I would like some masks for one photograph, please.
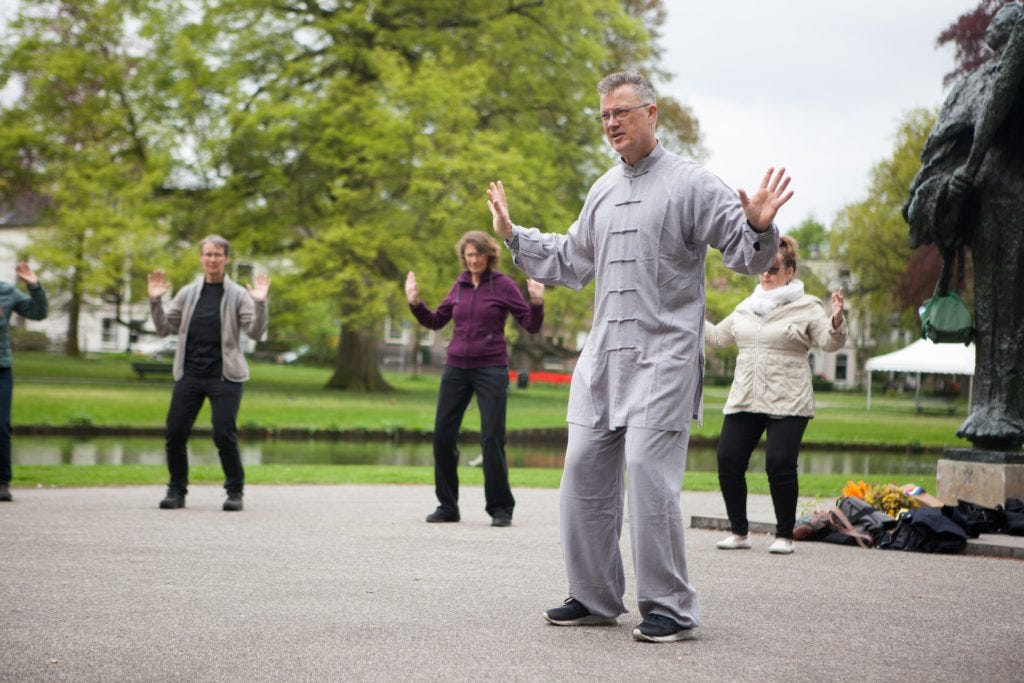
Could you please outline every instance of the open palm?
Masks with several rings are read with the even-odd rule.
[[[786,192],[791,179],[785,175],[785,168],[775,169],[771,166],[766,172],[757,191],[749,197],[743,189],[739,189],[738,193],[742,207],[749,223],[756,229],[765,230],[772,224],[779,209],[783,205],[794,195],[793,191]]]

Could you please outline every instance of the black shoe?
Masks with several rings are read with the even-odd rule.
[[[10,492],[8,484],[0,484],[0,502],[12,502],[13,498]]]
[[[633,631],[633,637],[639,641],[659,642],[659,643],[680,641],[689,638],[693,629],[683,626],[671,618],[656,614],[651,612]]]
[[[506,513],[497,513],[492,518],[491,526],[496,527],[510,527],[512,523],[512,517]]]
[[[460,515],[457,509],[454,511],[440,507],[426,517],[426,522],[431,523],[443,523],[460,522]]]
[[[223,511],[242,511],[243,507],[242,492],[229,492],[223,506]]]
[[[166,497],[160,501],[159,506],[160,509],[177,509],[185,507],[185,493],[179,490],[169,488]]]
[[[585,606],[574,598],[570,597],[565,600],[564,605],[544,611],[544,616],[547,621],[555,625],[562,626],[595,625],[610,625],[616,623],[616,619],[592,614]]]

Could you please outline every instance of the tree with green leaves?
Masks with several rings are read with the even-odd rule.
[[[789,230],[787,234],[797,240],[799,247],[799,259],[804,260],[828,257],[829,238],[828,229],[811,214],[795,227]]]
[[[928,278],[928,274],[908,273],[911,254],[906,223],[901,212],[911,182],[920,166],[920,153],[935,122],[935,113],[924,109],[915,109],[906,113],[899,124],[895,138],[895,148],[890,158],[878,162],[872,170],[867,195],[863,200],[844,206],[831,229],[831,246],[834,257],[848,266],[856,284],[846,295],[858,310],[870,312],[875,319],[888,319],[892,312],[899,312],[903,326],[913,328],[916,309],[897,297],[909,276]]]
[[[232,240],[235,252],[272,266],[278,295],[271,328],[319,341],[332,326],[337,340],[332,388],[378,390],[387,388],[377,368],[376,342],[386,315],[405,315],[400,286],[406,270],[416,270],[425,296],[439,300],[458,267],[451,247],[464,231],[489,225],[484,193],[487,181],[502,177],[524,209],[547,226],[570,225],[591,182],[611,158],[595,121],[597,81],[605,72],[630,67],[657,73],[657,29],[665,18],[661,0],[586,0],[572,4],[547,0],[448,0],[334,1],[322,0],[81,0],[23,0],[0,55],[0,77],[23,84],[22,96],[1,114],[0,152],[6,159],[0,191],[31,191],[52,199],[51,231],[35,252],[65,279],[54,289],[68,293],[76,310],[87,297],[116,297],[117,284],[159,265],[179,284],[194,271],[194,261],[179,256],[205,234],[216,232]],[[699,130],[688,108],[662,97],[660,134],[675,151],[699,154]],[[547,302],[553,333],[568,339],[585,318],[580,298],[551,293]]]
[[[5,198],[30,193],[45,197],[50,211],[42,218],[48,229],[32,243],[31,252],[50,280],[57,280],[51,290],[64,295],[69,321],[66,338],[66,353],[78,356],[78,327],[81,311],[90,301],[123,299],[127,281],[141,282],[141,266],[155,254],[154,223],[160,216],[156,192],[169,170],[169,150],[155,125],[154,104],[159,101],[159,89],[150,77],[151,59],[137,29],[128,27],[127,18],[147,19],[131,12],[137,3],[126,0],[84,0],[74,3],[22,0],[0,51],[0,82],[18,84],[21,94],[0,112],[0,187]],[[145,297],[144,287],[135,287],[136,299]]]
[[[331,388],[381,390],[387,387],[377,368],[376,341],[386,314],[405,315],[400,286],[406,271],[416,270],[425,299],[439,301],[458,266],[452,247],[461,233],[488,225],[484,192],[488,180],[502,177],[528,212],[547,225],[570,225],[591,179],[608,164],[599,126],[590,119],[596,110],[595,82],[627,55],[629,66],[654,67],[657,54],[646,21],[661,21],[660,2],[517,0],[502,4],[460,0],[332,3],[326,2],[212,1],[201,23],[202,50],[216,66],[213,80],[223,87],[223,129],[205,139],[205,155],[219,160],[224,183],[210,187],[211,203],[226,222],[225,230],[259,252],[286,255],[294,283],[318,311],[328,301],[340,333]],[[676,122],[677,139],[696,143],[696,127],[685,109],[665,100]],[[555,294],[549,298],[549,320],[573,319],[557,310],[580,305]]]

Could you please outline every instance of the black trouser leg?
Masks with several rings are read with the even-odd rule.
[[[766,459],[766,470],[777,523],[776,537],[792,538],[799,492],[797,464],[800,446],[809,418],[794,416],[767,420]]]
[[[435,468],[435,492],[441,508],[453,512],[458,511],[458,478],[457,469],[459,454],[457,444],[458,434],[464,414],[473,393],[472,380],[467,370],[446,366],[442,376],[435,419],[433,439],[433,448]]]
[[[9,484],[12,477],[11,432],[11,418],[13,387],[13,369],[9,368],[0,368],[0,484]]]
[[[236,422],[243,391],[243,384],[222,379],[208,381],[207,394],[210,401],[212,416],[213,439],[217,448],[225,479],[224,487],[228,493],[242,493],[244,486],[244,472],[238,447]]]
[[[747,535],[749,528],[746,509],[747,489],[745,476],[752,452],[764,432],[763,416],[747,413],[725,414],[717,451],[718,478],[732,532],[737,535]]]
[[[508,481],[508,469],[505,448],[506,415],[508,391],[508,372],[506,367],[492,367],[473,370],[473,385],[476,395],[481,417],[481,445],[483,458],[484,486],[487,513],[492,516],[501,513],[511,516],[515,503]]]
[[[175,382],[166,421],[165,449],[169,474],[169,488],[187,493],[189,468],[187,450],[187,446],[193,425],[206,397],[205,389],[201,380],[186,376]]]

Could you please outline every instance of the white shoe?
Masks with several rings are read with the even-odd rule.
[[[769,553],[778,554],[792,554],[794,551],[794,542],[792,539],[784,538],[776,538],[774,542],[768,548]]]
[[[741,536],[733,534],[726,538],[717,542],[716,547],[720,549],[724,549],[728,550],[733,549],[750,549],[752,546],[749,536]]]
[[[483,461],[483,454],[481,453],[467,462],[467,466],[472,467],[478,467],[482,465]]]

